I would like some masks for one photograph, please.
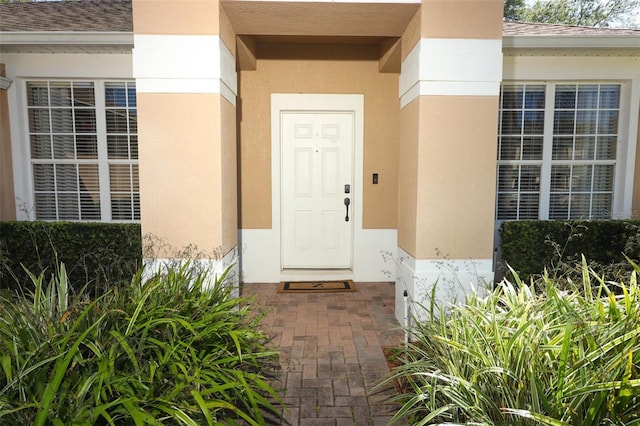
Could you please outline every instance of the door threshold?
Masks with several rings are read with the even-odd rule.
[[[286,269],[281,270],[280,277],[281,281],[293,281],[316,280],[340,280],[353,279],[353,269]]]

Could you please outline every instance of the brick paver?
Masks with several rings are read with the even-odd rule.
[[[280,351],[281,370],[271,384],[283,398],[286,405],[282,415],[290,425],[312,425],[343,426],[386,425],[398,407],[387,400],[395,390],[375,393],[371,390],[389,371],[382,349],[383,346],[396,346],[402,342],[403,335],[394,315],[394,283],[355,283],[359,291],[350,293],[280,294],[276,292],[277,284],[243,284],[243,297],[255,296],[257,305],[266,309],[266,315],[262,323],[265,331],[273,338],[272,345]]]

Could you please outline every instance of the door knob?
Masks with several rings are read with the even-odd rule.
[[[348,222],[349,220],[349,210],[350,200],[347,196],[344,200],[344,202],[346,209],[346,214],[345,221]]]

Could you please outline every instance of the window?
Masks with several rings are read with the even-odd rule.
[[[621,86],[617,84],[504,84],[501,91],[499,125],[496,216],[498,220],[523,219],[606,219],[612,216],[617,152],[620,94]]]
[[[74,81],[29,81],[27,85],[28,118],[36,220],[116,220],[131,221],[140,219],[138,174],[137,119],[135,82]]]

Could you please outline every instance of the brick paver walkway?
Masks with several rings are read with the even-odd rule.
[[[329,426],[356,425],[386,425],[398,407],[387,400],[394,388],[375,394],[370,391],[389,371],[382,350],[382,346],[394,346],[402,343],[403,335],[394,316],[394,283],[356,283],[358,292],[344,293],[297,294],[277,294],[277,284],[245,284],[242,291],[244,297],[256,296],[256,302],[269,311],[262,324],[265,330],[273,339],[272,343],[280,352],[281,371],[272,385],[278,390],[287,406],[282,414],[291,425],[325,425]]]

